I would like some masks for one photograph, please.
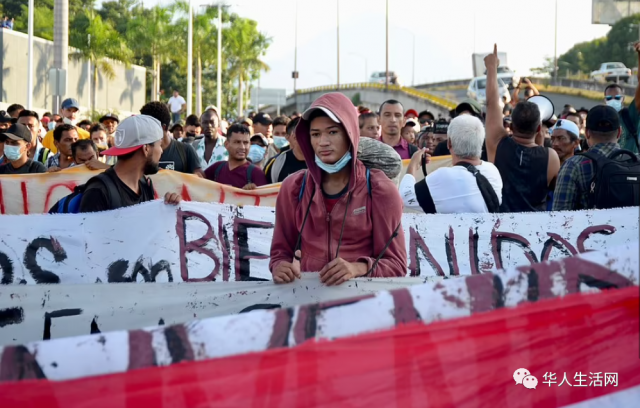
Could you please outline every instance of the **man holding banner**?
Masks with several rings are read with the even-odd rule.
[[[301,277],[301,271],[319,271],[321,281],[327,285],[337,285],[353,278],[364,276],[382,277],[405,276],[407,271],[407,259],[403,231],[401,227],[402,201],[394,184],[379,170],[366,168],[357,158],[359,135],[358,117],[350,100],[341,93],[329,93],[317,99],[303,115],[296,129],[296,137],[309,168],[292,175],[283,182],[276,204],[276,219],[271,249],[270,269],[275,283],[287,283]]]

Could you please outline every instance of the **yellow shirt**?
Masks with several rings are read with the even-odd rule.
[[[57,149],[54,143],[53,130],[47,132],[41,144],[46,148],[50,150],[53,154],[57,154]],[[81,128],[76,127],[79,139],[89,139],[90,135],[88,132]]]

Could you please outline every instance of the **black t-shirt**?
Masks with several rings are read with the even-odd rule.
[[[280,182],[284,181],[288,176],[300,170],[307,169],[306,161],[301,161],[296,158],[292,150],[289,150],[273,158],[266,166],[266,174],[267,183]],[[280,169],[277,160],[280,156],[284,155],[284,163]],[[279,170],[276,181],[272,181],[272,172]]]
[[[501,175],[503,182],[503,196],[501,208],[501,212],[522,212],[545,211],[547,198],[549,189],[547,176],[548,160],[548,148],[540,146],[526,147],[519,144],[510,137],[506,137],[500,141],[497,149],[494,163]]]
[[[172,170],[184,173],[193,174],[195,170],[201,167],[195,151],[192,146],[175,140],[172,140],[168,148],[163,151],[159,163],[159,168]],[[179,150],[181,147],[184,153],[182,155]]]
[[[12,166],[10,162],[6,164],[0,165],[0,175],[3,174],[7,175],[10,174],[27,174],[42,173],[46,173],[47,169],[43,164],[33,160],[29,159],[24,165],[16,169]]]
[[[113,167],[106,170],[104,174],[110,177],[114,183],[120,197],[121,206],[117,206],[113,204],[107,187],[103,182],[94,177],[86,183],[80,206],[80,212],[85,213],[112,210],[117,208],[126,207],[154,200],[154,194],[153,187],[148,183],[139,180],[139,188],[140,194],[137,194],[119,179]]]

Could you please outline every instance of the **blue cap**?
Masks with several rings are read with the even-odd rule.
[[[63,101],[61,107],[63,108],[61,109],[66,109],[73,108],[80,109],[80,107],[77,100],[73,98],[68,98]]]

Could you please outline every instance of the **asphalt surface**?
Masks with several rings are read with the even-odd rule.
[[[601,103],[590,99],[566,95],[541,92],[541,95],[547,96],[554,104],[556,115],[562,111],[565,104],[570,104],[576,109],[583,107],[589,109]],[[467,98],[466,90],[456,90],[452,91],[427,91],[455,102],[459,102]]]

